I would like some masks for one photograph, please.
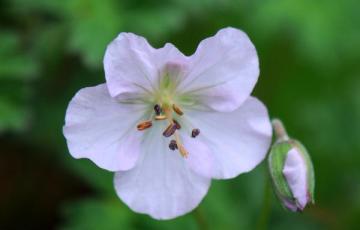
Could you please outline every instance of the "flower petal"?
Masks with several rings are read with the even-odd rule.
[[[214,155],[208,145],[203,141],[196,138],[191,138],[189,134],[191,131],[187,133],[181,132],[181,139],[183,142],[185,148],[189,153],[186,161],[191,169],[198,174],[209,178],[213,177],[215,172],[219,172],[219,166],[220,165],[216,164]]]
[[[159,121],[149,130],[143,143],[144,147],[136,167],[131,170],[123,172],[116,172],[114,180],[115,188],[119,197],[134,211],[147,214],[157,219],[170,219],[185,214],[195,208],[206,194],[210,185],[210,179],[198,175],[189,169],[185,161],[177,151],[173,151],[168,148],[169,138],[166,138],[161,135],[163,129],[165,129],[165,123]]]
[[[307,182],[307,169],[305,160],[296,148],[292,148],[288,153],[285,163],[283,173],[287,181],[291,191],[293,195],[296,199],[302,211],[304,209],[309,199],[308,198],[309,196]]]
[[[214,36],[203,40],[199,45],[194,55],[190,56],[191,62],[190,71],[179,86],[178,91],[184,94],[191,94],[195,97],[202,103],[218,111],[232,111],[239,107],[250,95],[257,81],[259,73],[259,66],[257,54],[254,46],[246,34],[238,29],[232,28],[226,28],[221,30]]]
[[[149,44],[145,38],[131,33],[120,33],[117,38],[108,45],[104,58],[104,65],[105,75],[110,94],[114,97],[124,98],[128,99],[129,96],[142,97],[146,97],[158,88],[159,84],[160,72],[164,68],[166,63],[170,61],[176,62],[185,59],[185,56],[178,51],[177,48],[170,44],[167,44],[163,47],[159,49],[155,49]]]
[[[127,170],[134,166],[138,157],[142,135],[136,128],[136,123],[144,116],[146,109],[145,105],[135,104],[123,104],[118,102],[110,96],[107,88],[105,84],[81,89],[73,98],[69,104],[66,114],[65,123],[63,130],[64,136],[66,137],[69,150],[72,156],[76,158],[88,158],[100,167],[110,171]]]
[[[260,101],[253,97],[249,97],[238,109],[232,112],[225,113],[209,111],[205,111],[185,110],[186,117],[193,126],[200,129],[202,133],[194,139],[203,145],[206,144],[213,154],[215,164],[212,168],[213,172],[212,175],[214,178],[221,179],[233,178],[241,173],[250,171],[264,159],[271,143],[272,131],[270,120],[265,106]]]

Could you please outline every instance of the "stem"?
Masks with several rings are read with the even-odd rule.
[[[285,141],[289,140],[289,137],[283,124],[280,119],[273,119],[272,121],[272,125],[275,133],[276,141],[277,142]]]
[[[201,211],[199,207],[193,211],[193,215],[195,219],[199,230],[207,230],[209,229],[204,215]]]
[[[258,218],[256,229],[259,230],[264,230],[268,229],[268,224],[270,215],[271,207],[271,190],[270,188],[271,186],[269,182],[269,179],[266,175],[266,181],[264,186],[263,201],[259,219]]]

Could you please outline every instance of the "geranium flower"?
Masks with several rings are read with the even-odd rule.
[[[107,48],[104,59],[106,83],[93,87],[81,89],[71,101],[66,113],[64,132],[71,155],[76,158],[88,158],[103,169],[115,172],[114,184],[118,196],[134,211],[147,214],[157,219],[170,219],[184,214],[195,208],[207,193],[211,179],[228,179],[251,170],[263,160],[270,145],[272,129],[266,108],[260,101],[250,95],[258,79],[259,71],[257,52],[247,35],[238,29],[228,28],[220,30],[215,36],[202,40],[193,56],[186,56],[170,43],[159,49],[153,48],[144,38],[130,33],[121,33]]]

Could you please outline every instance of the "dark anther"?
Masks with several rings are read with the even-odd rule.
[[[174,150],[178,148],[177,144],[175,140],[171,140],[169,144],[169,148],[174,151]]]
[[[154,108],[156,115],[160,115],[162,111],[161,107],[159,106],[161,105],[156,104],[154,107]]]
[[[174,124],[176,125],[176,129],[180,129],[181,127],[181,126],[174,118],[173,120]]]
[[[200,130],[198,129],[193,129],[191,135],[193,138],[194,138],[200,134]]]
[[[169,137],[174,134],[177,128],[176,129],[176,125],[177,124],[173,123],[171,124],[167,127],[163,133],[163,136],[168,137]]]

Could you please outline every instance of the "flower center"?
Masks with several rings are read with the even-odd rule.
[[[176,101],[181,101],[181,98],[175,96],[175,91],[176,93],[177,82],[182,66],[172,63],[168,63],[165,68],[162,78],[160,82],[158,90],[154,94],[154,99],[156,104],[154,106],[154,112],[149,120],[144,121],[137,125],[137,130],[142,131],[152,127],[152,121],[159,122],[167,122],[168,124],[166,128],[162,134],[165,138],[174,137],[169,144],[169,150],[178,150],[181,155],[186,158],[189,154],[182,142],[179,133],[181,127],[180,123],[176,119],[176,117],[180,117],[184,115],[183,111]],[[193,129],[189,135],[194,138],[199,135],[200,131],[199,129]]]
[[[142,122],[137,125],[137,130],[142,131],[152,127],[152,121],[167,121],[169,126],[163,131],[162,135],[167,138],[172,136],[176,139],[170,141],[169,147],[172,151],[178,149],[181,155],[186,158],[188,156],[188,152],[182,143],[179,133],[181,126],[177,120],[175,120],[173,114],[175,113],[180,116],[184,114],[180,107],[173,103],[171,107],[167,104],[160,105],[156,104],[154,107],[155,116],[151,116],[154,118]],[[191,135],[192,137],[196,137],[199,133],[199,129],[193,129]],[[197,135],[194,135],[195,132]]]

